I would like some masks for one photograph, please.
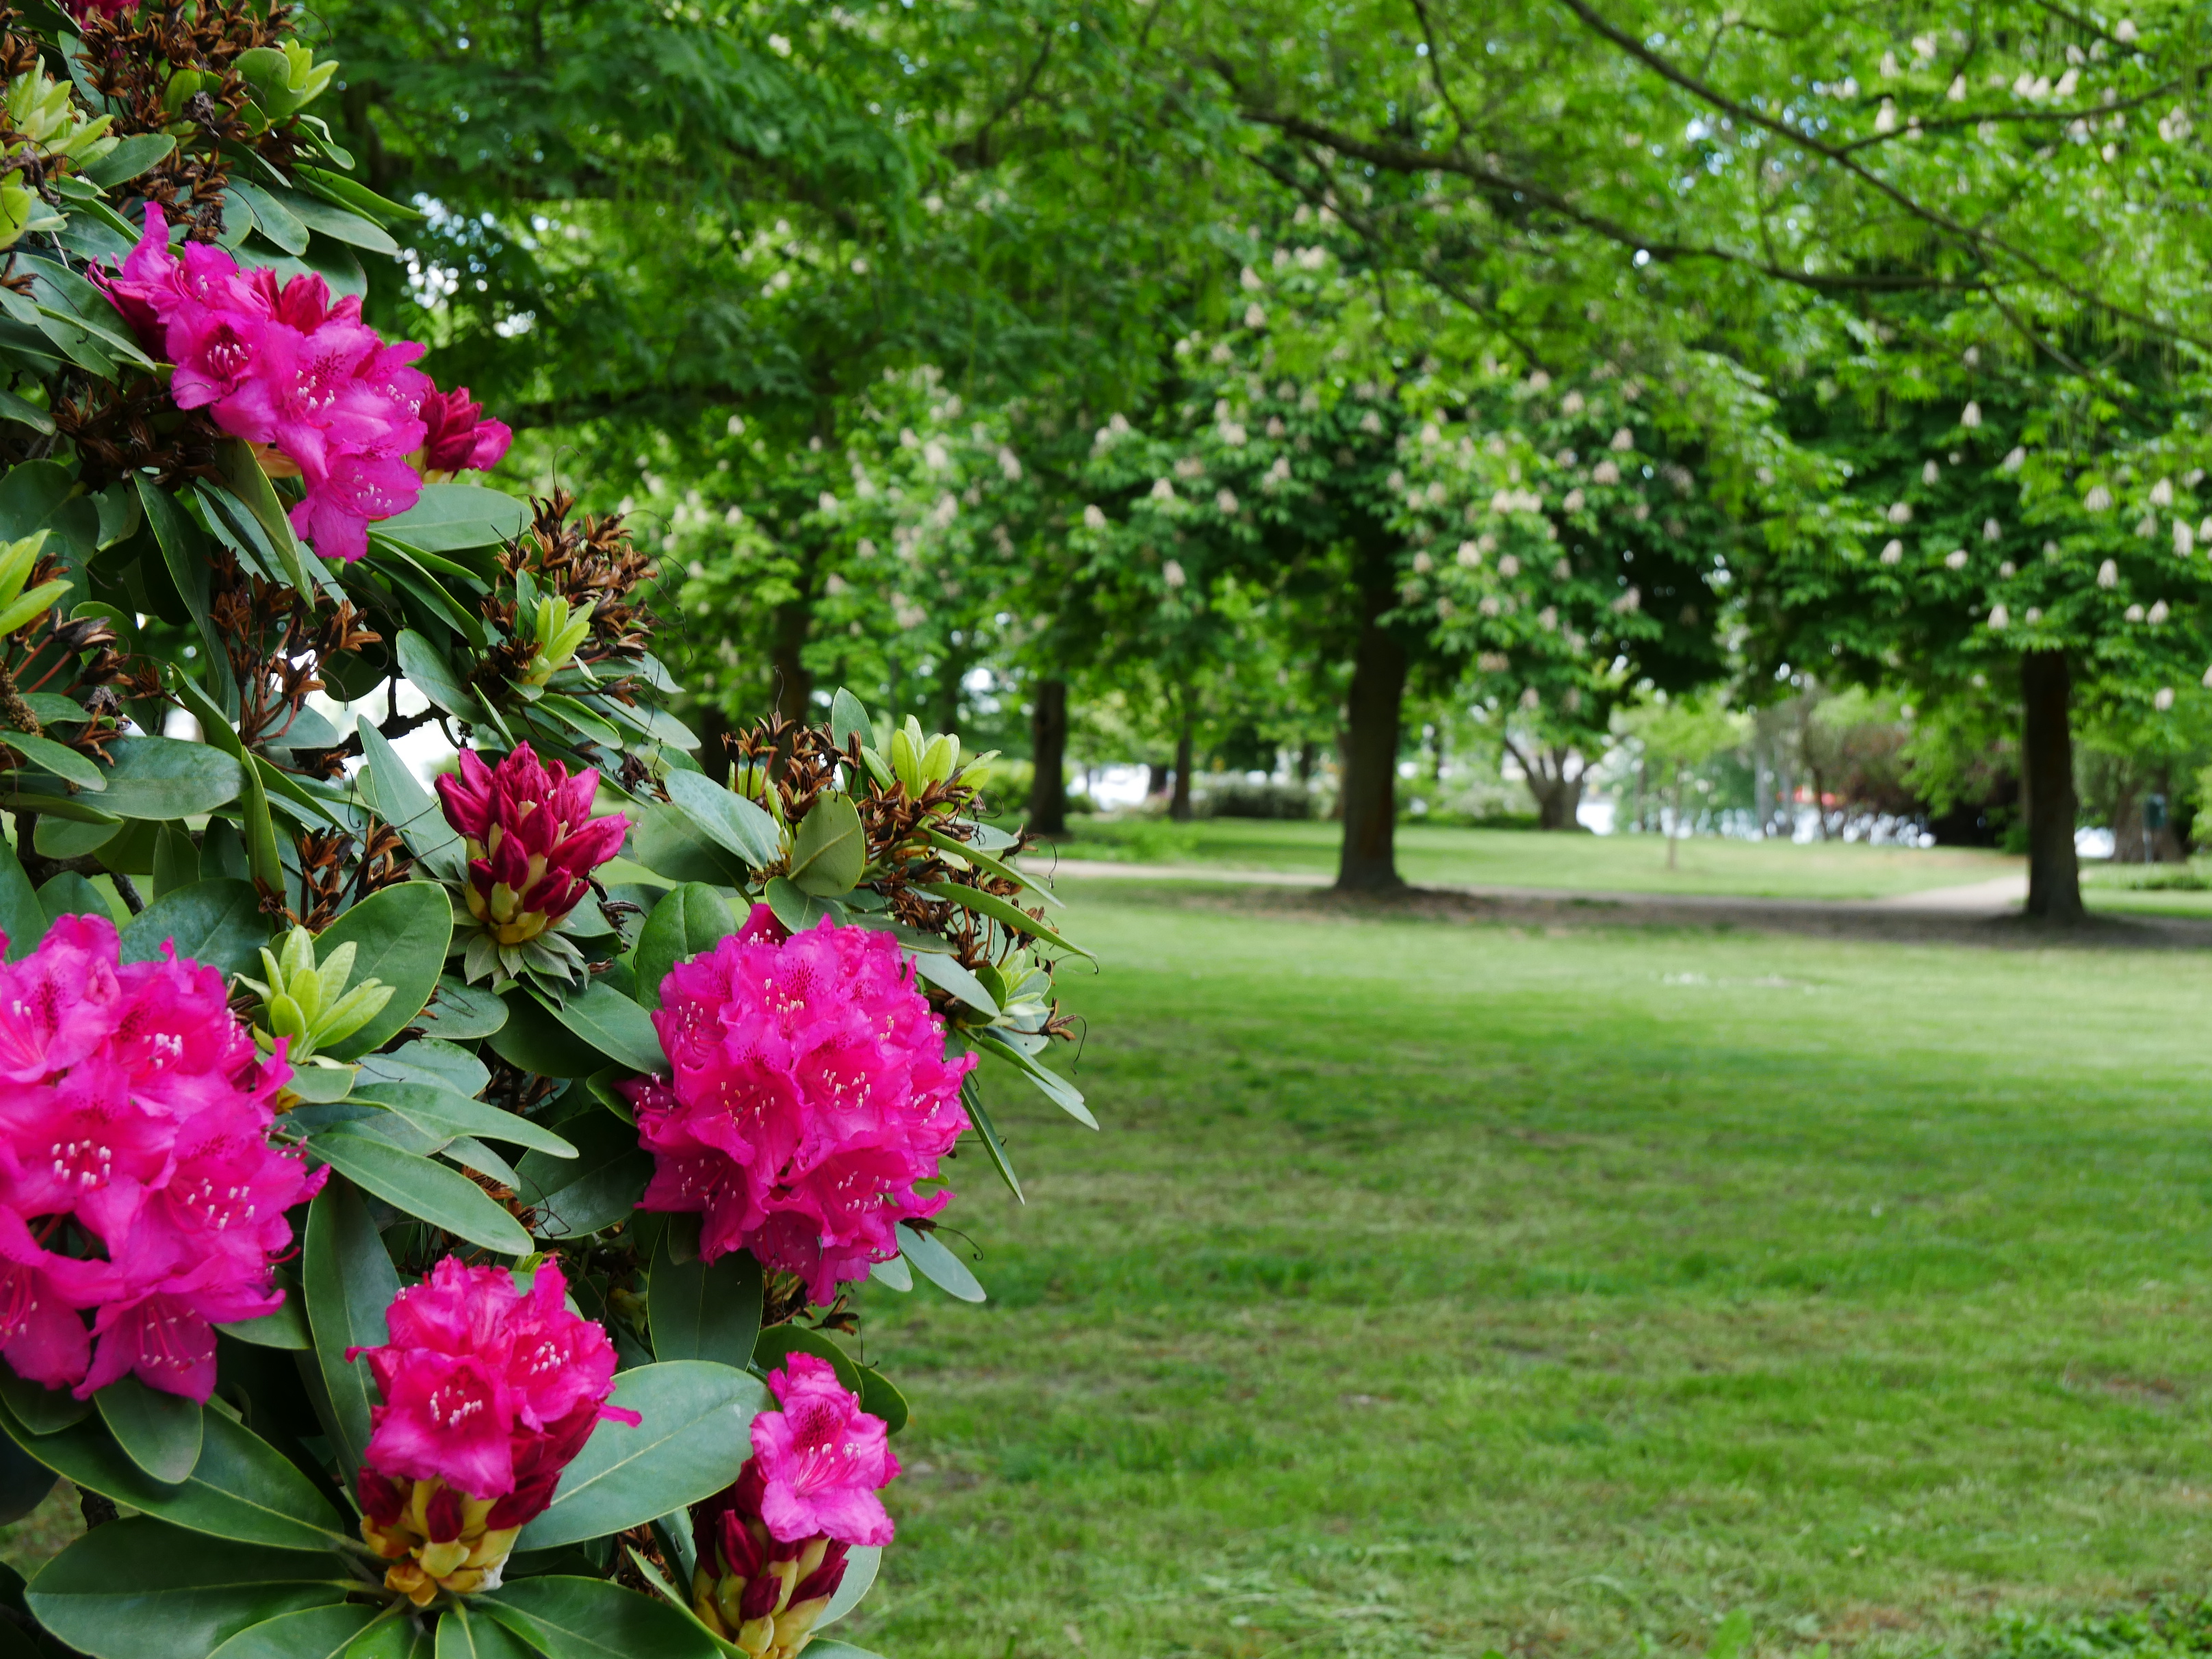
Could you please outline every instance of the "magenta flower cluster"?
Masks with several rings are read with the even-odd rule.
[[[618,854],[630,822],[621,814],[592,817],[599,774],[588,768],[570,775],[561,763],[543,763],[526,741],[490,767],[472,750],[460,752],[458,772],[435,780],[444,817],[465,841],[468,860],[466,902],[473,915],[503,945],[522,944],[560,922],[589,891],[590,872]]]
[[[261,1060],[249,1030],[230,1013],[218,970],[176,958],[121,964],[115,927],[103,917],[63,916],[30,956],[0,967],[0,1354],[19,1376],[85,1397],[128,1373],[167,1393],[206,1401],[216,1384],[215,1324],[259,1317],[281,1305],[270,1265],[293,1242],[286,1212],[319,1190],[325,1174],[269,1144],[274,1097],[291,1074],[282,1056]]]
[[[662,1007],[653,1016],[673,1073],[629,1084],[643,1144],[657,1159],[642,1208],[702,1213],[702,1255],[708,1262],[733,1249],[748,1249],[763,1265],[802,1275],[815,1302],[830,1303],[838,1284],[867,1276],[870,1264],[896,1255],[896,1224],[937,1213],[951,1194],[920,1191],[969,1124],[958,1093],[974,1055],[947,1060],[944,1028],[915,985],[891,934],[832,922],[788,936],[765,906],[757,906],[742,931],[672,969],[660,988]]]
[[[617,1357],[603,1328],[565,1307],[566,1280],[555,1262],[541,1263],[527,1291],[502,1267],[470,1267],[452,1255],[439,1262],[425,1282],[403,1290],[387,1309],[388,1343],[348,1352],[348,1360],[364,1355],[384,1401],[374,1409],[362,1486],[364,1510],[386,1524],[397,1511],[392,1481],[437,1480],[477,1500],[497,1500],[484,1523],[492,1528],[517,1528],[548,1507],[563,1468],[577,1455],[602,1418],[637,1425],[638,1414],[605,1405],[613,1386]]]
[[[895,1531],[878,1492],[902,1472],[888,1446],[887,1426],[838,1381],[832,1364],[814,1355],[794,1352],[768,1380],[781,1409],[756,1415],[750,1428],[754,1453],[732,1486],[692,1508],[691,1517],[699,1559],[692,1586],[694,1610],[709,1629],[746,1652],[777,1658],[803,1650],[814,1626],[843,1583],[850,1548],[888,1545]]]
[[[181,409],[206,408],[222,430],[280,453],[305,481],[305,497],[290,513],[294,527],[321,556],[353,561],[366,553],[368,524],[405,512],[417,501],[423,480],[408,457],[427,450],[436,426],[438,470],[491,466],[505,453],[511,434],[501,422],[483,420],[465,390],[441,395],[427,375],[410,366],[424,349],[410,341],[388,344],[362,321],[357,297],[333,298],[321,276],[305,272],[282,284],[268,267],[241,270],[230,254],[210,243],[187,242],[177,255],[159,205],[148,204],[143,237],[117,271],[93,273],[148,349],[174,363],[170,393]]]

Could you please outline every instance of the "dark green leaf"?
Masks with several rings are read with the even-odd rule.
[[[153,877],[155,898],[197,883],[201,876],[199,850],[181,823],[164,823],[157,833]]]
[[[693,1252],[690,1260],[678,1262],[670,1253],[673,1227],[664,1230],[656,1250],[650,1277],[650,1328],[655,1357],[659,1360],[702,1359],[742,1369],[749,1364],[761,1328],[764,1279],[760,1265],[747,1251],[728,1252],[709,1267]]]
[[[885,1421],[888,1433],[897,1434],[909,1421],[909,1408],[902,1394],[889,1378],[874,1368],[860,1367],[862,1386],[860,1393],[862,1408]]]
[[[728,905],[714,888],[701,883],[684,883],[667,891],[652,909],[639,936],[634,962],[640,1004],[650,1011],[660,1007],[659,986],[675,964],[708,950],[735,931],[737,925]]]
[[[67,1388],[49,1389],[18,1376],[4,1368],[0,1368],[0,1401],[16,1421],[35,1434],[53,1433],[84,1419],[93,1413],[91,1402],[76,1401]]]
[[[439,1163],[404,1151],[350,1124],[343,1124],[310,1138],[308,1150],[371,1193],[408,1213],[485,1248],[510,1256],[526,1255],[534,1247],[520,1223],[466,1177]]]
[[[605,1060],[595,1048],[568,1030],[560,1018],[526,991],[514,990],[502,998],[508,1016],[503,1025],[487,1038],[487,1044],[495,1054],[514,1066],[541,1076],[562,1079],[591,1074],[604,1066]]]
[[[0,837],[0,933],[5,933],[7,960],[19,960],[36,947],[51,922],[12,847]]]
[[[177,819],[208,813],[238,799],[246,783],[246,772],[238,761],[212,745],[150,735],[133,735],[112,740],[108,746],[115,762],[107,772],[108,787],[100,797],[100,808],[118,817],[138,819]]]
[[[638,1004],[601,981],[594,981],[583,992],[568,995],[556,1009],[541,995],[538,999],[562,1024],[607,1059],[636,1073],[649,1074],[666,1070],[668,1063],[650,1018]]]
[[[106,155],[83,167],[85,176],[103,188],[111,188],[137,178],[171,153],[176,145],[173,138],[163,133],[145,133],[125,137]]]
[[[11,1525],[32,1513],[52,1492],[58,1479],[55,1472],[36,1461],[10,1439],[0,1437],[0,1525]]]
[[[317,1358],[332,1407],[339,1463],[347,1469],[358,1468],[370,1434],[371,1380],[366,1367],[345,1360],[348,1348],[384,1346],[389,1339],[385,1312],[401,1287],[401,1281],[359,1192],[343,1179],[332,1179],[310,1205],[302,1261],[307,1308],[314,1336]]]
[[[577,1150],[562,1137],[518,1114],[424,1083],[363,1083],[353,1091],[353,1099],[371,1101],[398,1114],[425,1131],[442,1139],[475,1136],[542,1151],[559,1158],[575,1158]]]
[[[763,888],[763,896],[781,924],[792,933],[811,931],[826,916],[840,926],[847,925],[847,911],[836,899],[807,894],[787,878],[781,875],[771,878]]]
[[[228,188],[234,198],[242,198],[252,210],[258,229],[270,241],[287,253],[297,254],[305,252],[308,240],[307,228],[293,213],[260,188],[234,175]]]
[[[623,742],[623,732],[611,722],[598,714],[575,699],[562,694],[546,692],[535,703],[532,714],[543,725],[543,717],[548,715],[590,741],[618,749]]]
[[[303,1352],[315,1346],[305,1311],[303,1297],[297,1289],[287,1289],[283,1303],[274,1311],[252,1319],[217,1324],[216,1328],[239,1340],[258,1346]]]
[[[66,872],[51,878],[37,891],[50,923],[66,915],[85,915],[113,920],[111,906],[86,877],[74,872]]]
[[[862,1392],[863,1382],[860,1368],[845,1350],[825,1333],[789,1322],[763,1328],[757,1340],[753,1361],[755,1367],[766,1375],[781,1368],[790,1352],[805,1352],[829,1362],[836,1370],[842,1384],[856,1395]]]
[[[395,257],[399,252],[398,246],[382,227],[356,213],[308,196],[270,187],[264,191],[297,221],[315,233],[374,253]]]
[[[441,978],[434,999],[426,1011],[423,1023],[446,1040],[459,1042],[480,1038],[499,1030],[509,1017],[506,1004],[485,988],[470,986],[449,975]]]
[[[986,1300],[986,1293],[969,1267],[931,1233],[920,1231],[901,1222],[895,1230],[903,1256],[921,1273],[949,1294],[961,1300],[976,1304]]]
[[[180,1483],[164,1483],[151,1477],[125,1454],[100,1423],[87,1420],[51,1435],[33,1436],[10,1418],[4,1422],[7,1431],[31,1455],[77,1484],[181,1528],[222,1538],[291,1551],[324,1548],[347,1536],[348,1527],[304,1474],[259,1437],[219,1411],[203,1413],[201,1451],[191,1474]]]
[[[689,816],[666,803],[648,803],[641,808],[629,842],[629,857],[669,880],[737,888],[750,880],[750,868],[739,855],[727,851],[706,836]]]
[[[210,1656],[208,1659],[338,1659],[353,1652],[356,1639],[374,1625],[394,1618],[390,1609],[358,1605],[340,1605],[290,1613],[241,1631]]]
[[[670,1514],[729,1485],[751,1453],[749,1427],[753,1416],[773,1405],[764,1385],[744,1371],[702,1361],[676,1361],[637,1367],[617,1374],[612,1404],[641,1413],[640,1427],[602,1420],[580,1456],[565,1470],[552,1504],[524,1528],[517,1547],[538,1550],[605,1535]]]
[[[248,882],[224,879],[202,880],[161,894],[123,930],[119,941],[122,961],[142,962],[158,960],[165,943],[173,943],[178,957],[214,965],[228,975],[252,969],[258,959],[258,950],[272,936],[270,919],[261,912],[258,895]]]
[[[315,167],[294,164],[293,173],[308,187],[338,205],[388,223],[399,223],[424,217],[421,210],[380,197],[347,175]]]
[[[425,484],[416,505],[404,514],[378,523],[377,532],[404,545],[432,552],[447,552],[498,545],[514,539],[531,520],[531,510],[526,503],[495,489],[473,484],[448,483]]]
[[[865,744],[872,739],[872,726],[864,704],[849,690],[840,687],[833,696],[830,720],[832,741],[840,750],[847,750],[854,737]]]
[[[490,1608],[471,1602],[450,1606],[436,1626],[435,1659],[538,1659],[541,1649],[495,1619]]]
[[[1008,928],[1027,933],[1075,954],[1092,958],[1093,953],[1071,944],[1042,921],[1030,916],[1010,901],[964,884],[946,881],[914,884],[915,890],[935,898],[957,904]]]
[[[54,740],[19,732],[0,732],[0,741],[23,756],[27,761],[77,787],[96,793],[105,792],[107,776],[96,764],[78,751]]]
[[[1014,1066],[1058,1106],[1090,1128],[1097,1129],[1097,1121],[1088,1108],[1079,1090],[994,1032],[970,1030],[965,1035],[979,1051]]]
[[[923,836],[933,846],[951,854],[993,876],[1016,882],[1049,904],[1064,908],[1065,902],[1040,884],[1027,872],[996,857],[973,842],[960,841],[936,829],[924,828]]]
[[[361,1080],[424,1081],[434,1083],[469,1097],[479,1096],[489,1082],[489,1071],[480,1059],[465,1048],[436,1037],[421,1037],[393,1051],[362,1056],[360,1061]]]
[[[418,855],[456,864],[462,852],[462,840],[444,818],[437,800],[420,782],[365,714],[357,718],[357,726],[373,789],[376,810]]]
[[[660,1601],[602,1579],[545,1575],[522,1579],[484,1599],[483,1610],[533,1643],[552,1659],[720,1659],[721,1650],[694,1619]]]
[[[26,1592],[26,1601],[40,1624],[70,1645],[98,1659],[204,1659],[233,1635],[291,1611],[339,1602],[355,1583],[328,1553],[276,1550],[232,1542],[186,1532],[145,1516],[110,1522],[88,1533],[45,1567]]]
[[[781,856],[781,836],[775,823],[764,810],[702,773],[672,771],[665,781],[671,801],[715,843],[757,870],[774,863]]]
[[[993,1164],[1018,1202],[1025,1204],[1025,1199],[1006,1151],[1006,1143],[984,1106],[972,1073],[962,1083],[962,1098],[972,1125]]]
[[[227,672],[228,659],[223,641],[212,624],[210,611],[210,579],[203,533],[172,496],[143,473],[135,473],[132,479],[162,556],[164,566],[198,631],[211,689],[229,719],[237,714],[237,686]]]
[[[908,958],[918,976],[947,991],[990,1019],[996,1019],[1001,1012],[996,1000],[975,975],[950,955],[933,952],[914,952]]]
[[[837,792],[825,791],[819,793],[795,830],[787,877],[803,890],[818,896],[835,896],[852,890],[866,867],[866,835],[856,809],[849,799]]]
[[[533,1150],[517,1162],[522,1200],[536,1212],[535,1230],[542,1237],[552,1239],[571,1238],[594,1232],[632,1216],[653,1169],[652,1158],[638,1144],[636,1131],[610,1114],[594,1112],[563,1120],[562,1125],[577,1147],[577,1157],[558,1159]]]
[[[401,673],[422,694],[441,709],[466,720],[476,720],[484,718],[482,708],[454,677],[444,655],[424,636],[411,629],[402,629],[398,638],[396,648]]]
[[[191,1476],[202,1449],[203,1408],[197,1401],[148,1388],[134,1376],[127,1376],[99,1390],[94,1399],[100,1416],[118,1445],[138,1468],[158,1480],[173,1486]]]
[[[375,1050],[413,1022],[435,991],[450,942],[453,913],[446,889],[431,882],[406,882],[381,890],[349,908],[316,940],[319,960],[349,941],[356,946],[351,985],[374,978],[394,988],[394,995],[380,1013],[351,1037],[332,1047],[335,1058],[351,1058]]]

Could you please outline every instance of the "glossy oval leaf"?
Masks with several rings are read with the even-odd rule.
[[[198,1460],[187,1479],[173,1485],[153,1479],[125,1454],[100,1423],[89,1419],[53,1435],[31,1436],[9,1418],[5,1430],[30,1455],[77,1484],[183,1529],[242,1542],[288,1550],[314,1550],[341,1542],[349,1534],[348,1525],[301,1471],[260,1437],[218,1411],[203,1413],[203,1441]]]
[[[671,801],[708,837],[757,869],[775,862],[781,855],[781,836],[774,820],[757,805],[736,794],[702,773],[672,771],[665,781]]]
[[[635,1073],[648,1074],[666,1071],[668,1062],[649,1016],[636,1002],[604,982],[596,981],[580,993],[572,993],[556,1006],[540,993],[531,994],[562,1025],[607,1059]],[[597,1065],[584,1069],[596,1072]]]
[[[380,1105],[441,1141],[471,1136],[538,1150],[555,1158],[574,1159],[578,1151],[568,1140],[520,1115],[429,1084],[380,1082],[361,1085],[349,1097]]]
[[[612,1403],[641,1413],[640,1426],[602,1420],[578,1458],[564,1471],[551,1505],[523,1529],[517,1548],[538,1549],[574,1543],[642,1524],[703,1498],[732,1482],[751,1452],[749,1428],[754,1416],[774,1404],[763,1383],[744,1371],[703,1361],[673,1361],[638,1367],[617,1374]]]
[[[258,949],[272,936],[270,919],[261,911],[258,896],[249,881],[219,878],[198,881],[162,894],[125,926],[119,937],[120,958],[126,963],[159,960],[165,945],[173,944],[177,957],[215,966],[228,975],[250,970],[258,961]]]
[[[42,1626],[76,1650],[99,1659],[204,1659],[234,1635],[288,1613],[341,1601],[355,1583],[330,1553],[269,1549],[200,1535],[143,1516],[114,1520],[85,1534],[44,1567],[26,1590],[25,1601]]]
[[[903,1255],[921,1274],[957,1299],[978,1304],[987,1299],[987,1293],[969,1267],[931,1233],[919,1231],[902,1222],[894,1229]]]
[[[449,1607],[436,1623],[434,1659],[539,1659],[540,1649],[495,1617],[491,1609],[471,1601]]]
[[[867,854],[865,830],[856,808],[848,797],[833,790],[819,793],[795,830],[787,876],[804,891],[817,896],[835,896],[852,890],[866,869]]]
[[[356,1642],[373,1626],[393,1620],[388,1609],[351,1604],[307,1609],[287,1613],[243,1630],[209,1656],[209,1659],[338,1659],[355,1651]]]
[[[474,484],[447,483],[424,485],[413,508],[376,525],[377,532],[403,544],[426,551],[447,552],[494,546],[514,538],[531,520],[527,503],[497,490]]]
[[[349,941],[357,946],[350,986],[374,978],[395,988],[392,998],[373,1020],[331,1051],[337,1058],[351,1058],[374,1051],[413,1022],[435,992],[451,939],[453,912],[446,888],[429,882],[411,881],[385,888],[351,907],[317,938],[318,959]]]
[[[675,1261],[670,1250],[673,1229],[664,1229],[656,1249],[650,1277],[650,1330],[656,1359],[702,1359],[742,1369],[750,1364],[763,1317],[763,1276],[760,1265],[747,1251],[731,1251],[709,1266],[694,1253],[689,1261]]]
[[[158,1480],[174,1486],[190,1477],[202,1451],[204,1408],[195,1401],[149,1388],[134,1376],[127,1376],[98,1391],[94,1400],[102,1419],[121,1449],[143,1470]]]
[[[118,817],[140,819],[178,819],[207,813],[237,799],[245,787],[245,771],[238,761],[212,745],[150,735],[134,735],[117,739],[108,745],[114,763],[106,770],[107,787],[100,796],[100,808]]]
[[[470,986],[449,975],[441,978],[435,994],[425,1013],[425,1025],[446,1040],[456,1042],[471,1041],[490,1035],[504,1025],[509,1015],[506,1005],[485,988]]]
[[[345,1360],[349,1348],[383,1346],[389,1340],[386,1313],[402,1283],[359,1191],[343,1179],[331,1179],[309,1206],[302,1264],[306,1307],[315,1340],[317,1358],[331,1407],[340,1460],[347,1469],[359,1467],[371,1431],[372,1386],[367,1366]]]
[[[487,1249],[513,1256],[526,1254],[533,1248],[521,1224],[468,1178],[453,1170],[348,1124],[343,1124],[309,1138],[308,1151],[336,1168],[363,1188],[407,1213]]]
[[[484,1609],[556,1659],[720,1659],[720,1650],[692,1620],[665,1603],[603,1579],[548,1576],[523,1578],[480,1600]]]
[[[670,970],[678,963],[706,951],[736,931],[737,924],[730,906],[712,885],[688,881],[670,890],[655,903],[639,935],[634,958],[638,1003],[649,1011],[660,1007],[659,988]]]
[[[595,1232],[631,1217],[653,1170],[652,1156],[639,1146],[635,1129],[609,1113],[591,1113],[564,1120],[562,1126],[576,1147],[576,1157],[560,1160],[533,1150],[517,1162],[522,1200],[535,1212],[533,1229],[542,1238],[568,1239]]]
[[[807,1352],[832,1364],[842,1384],[856,1395],[864,1393],[864,1381],[860,1368],[847,1352],[824,1332],[787,1322],[764,1328],[757,1340],[753,1364],[766,1375],[779,1370],[792,1352]]]

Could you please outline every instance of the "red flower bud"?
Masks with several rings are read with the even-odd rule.
[[[796,1586],[790,1599],[793,1605],[816,1599],[827,1600],[835,1595],[841,1586],[847,1570],[848,1546],[833,1540],[816,1570]]]
[[[783,1585],[783,1579],[777,1574],[764,1571],[748,1581],[741,1601],[741,1617],[747,1621],[771,1614],[775,1611]]]
[[[450,1542],[460,1536],[465,1525],[461,1498],[451,1486],[441,1485],[424,1505],[424,1522],[429,1540],[434,1543]]]
[[[364,1467],[358,1472],[357,1490],[362,1510],[368,1519],[381,1527],[391,1528],[400,1520],[405,1498],[396,1482],[374,1470]]]
[[[720,1514],[717,1537],[725,1574],[750,1578],[759,1573],[766,1564],[766,1554],[744,1519],[734,1510],[726,1510]]]

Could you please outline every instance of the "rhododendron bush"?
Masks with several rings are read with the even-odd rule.
[[[153,1659],[289,1655],[832,1656],[895,1534],[902,1392],[866,1358],[858,1286],[984,1296],[935,1227],[958,1187],[1018,1182],[988,1111],[997,1089],[1032,1086],[1087,1125],[1083,1097],[1045,1059],[1065,1027],[1052,987],[1064,939],[1012,837],[983,823],[958,741],[836,697],[816,724],[770,721],[712,754],[664,706],[674,686],[653,653],[655,568],[619,522],[492,487],[509,429],[422,349],[363,318],[364,261],[395,256],[415,211],[362,188],[315,108],[337,68],[291,40],[281,6],[99,3],[1,12],[0,209],[0,1520],[72,1483],[87,1530],[25,1584],[0,1584],[0,1648]],[[392,745],[427,726],[452,744],[456,766],[429,789]]]

